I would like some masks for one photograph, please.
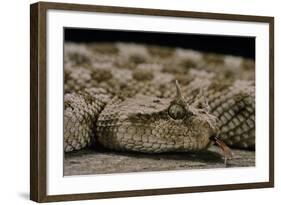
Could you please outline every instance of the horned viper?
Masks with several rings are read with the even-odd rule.
[[[239,57],[199,52],[186,49],[127,43],[101,43],[85,44],[65,43],[64,70],[64,151],[68,152],[81,149],[96,143],[108,149],[150,153],[195,151],[206,149],[214,141],[218,143],[225,143],[230,147],[255,150],[255,107],[254,60]]]

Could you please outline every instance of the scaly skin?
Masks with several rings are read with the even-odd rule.
[[[169,106],[174,103],[168,99],[139,95],[135,97],[127,99],[123,101],[115,102],[107,106],[100,115],[97,122],[97,128],[96,132],[97,140],[105,147],[116,150],[133,151],[149,153],[155,153],[176,151],[176,152],[201,150],[207,148],[210,143],[209,137],[214,135],[216,132],[216,118],[213,116],[185,104],[186,112],[182,119],[174,120],[168,113]]]
[[[247,66],[252,65],[250,60],[234,59],[235,69],[240,70],[243,74],[237,77],[237,73],[227,68],[227,72],[217,72],[218,66],[222,70],[229,67],[225,56],[201,57],[196,57],[196,53],[187,50],[183,58],[177,49],[157,56],[150,57],[146,51],[153,48],[143,47],[128,52],[129,45],[124,44],[106,47],[101,44],[100,48],[96,46],[92,54],[80,48],[79,55],[69,59],[65,65],[65,87],[66,93],[64,99],[65,110],[64,115],[64,148],[65,152],[81,149],[90,145],[95,141],[107,148],[117,150],[143,152],[149,153],[195,151],[205,149],[211,144],[210,137],[219,135],[230,147],[250,149],[255,149],[255,89],[252,72]],[[178,87],[177,93],[174,84],[175,80],[179,80],[181,87],[181,94]],[[68,50],[66,58],[71,58],[72,49]],[[123,47],[127,48],[128,56],[124,56]],[[174,67],[165,67],[174,61],[176,62]],[[193,69],[182,67],[183,62],[189,66]],[[174,107],[168,112],[172,105],[179,105],[183,107]],[[172,119],[179,115],[181,119]],[[203,65],[207,69],[201,69]],[[74,48],[79,48],[75,44]],[[161,51],[166,51],[163,47]],[[206,59],[211,62],[206,63]],[[96,68],[98,64],[101,68]]]

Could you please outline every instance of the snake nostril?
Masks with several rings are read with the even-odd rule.
[[[214,141],[216,137],[216,135],[211,135],[209,138],[209,140]]]

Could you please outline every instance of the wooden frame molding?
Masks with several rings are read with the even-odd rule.
[[[274,185],[274,17],[223,14],[166,10],[146,9],[118,7],[72,4],[56,3],[40,2],[30,5],[30,12],[30,81],[30,150],[30,199],[39,202],[44,202],[93,199],[137,196],[169,194],[216,191],[273,187]],[[46,89],[47,84],[46,75],[46,14],[48,9],[66,10],[71,11],[99,12],[144,15],[184,17],[188,17],[204,19],[211,19],[239,21],[262,22],[269,24],[270,46],[269,66],[270,82],[269,98],[270,106],[270,122],[269,126],[270,130],[269,148],[270,152],[269,167],[269,182],[220,185],[204,186],[177,188],[152,189],[148,190],[119,191],[111,192],[63,195],[47,195],[46,189],[47,185],[46,176],[46,136],[47,128],[46,124],[47,120],[46,100],[47,96]]]

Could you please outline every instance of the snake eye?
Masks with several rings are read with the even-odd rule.
[[[169,107],[168,112],[169,116],[174,119],[176,120],[183,119],[186,113],[186,111],[184,107],[182,105],[178,104],[173,104]]]

